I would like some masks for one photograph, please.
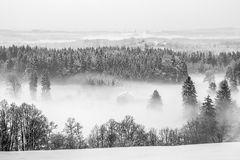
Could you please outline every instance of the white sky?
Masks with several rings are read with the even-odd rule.
[[[210,28],[216,28],[229,27],[240,28],[240,0],[0,0],[0,29],[27,30],[36,29],[57,30],[80,31],[97,31],[101,30],[108,31],[151,31],[170,30],[187,29]]]

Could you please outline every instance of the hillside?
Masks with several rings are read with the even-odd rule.
[[[0,159],[3,160],[19,160],[17,159],[26,160],[71,160],[77,160],[81,159],[94,160],[145,160],[143,159],[152,160],[159,160],[157,159],[165,160],[163,159],[170,160],[230,160],[239,160],[240,154],[239,150],[240,146],[239,142],[235,143],[208,144],[195,145],[179,146],[168,147],[164,146],[154,147],[142,147],[122,148],[100,149],[65,150],[53,151],[39,151],[17,152],[4,152],[0,153]]]

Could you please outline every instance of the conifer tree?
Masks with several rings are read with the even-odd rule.
[[[161,96],[160,96],[158,91],[156,90],[154,90],[152,97],[151,96],[149,107],[156,108],[157,108],[161,107],[162,103]]]
[[[201,132],[202,142],[206,143],[210,143],[217,142],[219,141],[218,137],[219,135],[218,128],[218,124],[216,118],[216,110],[214,107],[213,102],[209,95],[205,98],[205,99],[202,105],[201,110],[200,116]]]
[[[185,110],[187,114],[187,116],[194,117],[197,115],[197,98],[196,91],[193,81],[192,81],[190,76],[188,76],[188,77],[184,82],[184,83],[182,87],[182,93],[183,103],[185,107],[186,110]]]
[[[201,116],[207,119],[215,119],[216,115],[216,111],[214,107],[213,102],[209,95],[205,98],[203,105],[202,103],[201,112]]]
[[[29,82],[30,80],[29,85],[30,91],[32,99],[35,99],[36,97],[37,89],[38,77],[36,71],[33,71],[30,73]]]
[[[42,91],[42,96],[46,98],[49,98],[50,94],[50,88],[51,90],[50,85],[51,85],[48,73],[46,70],[43,72],[42,81],[41,79]]]
[[[185,105],[193,105],[191,106],[197,105],[197,98],[196,91],[193,81],[192,81],[190,76],[188,76],[188,77],[185,81],[182,87],[182,95],[183,101]]]
[[[216,101],[216,105],[219,109],[223,109],[231,105],[232,102],[231,97],[231,92],[229,87],[228,84],[227,80],[224,80],[220,82],[219,90],[217,92]]]
[[[219,123],[220,133],[221,137],[220,135],[221,140],[222,140],[226,137],[228,132],[230,129],[232,124],[231,120],[233,115],[231,114],[233,113],[232,106],[231,92],[229,87],[228,84],[227,80],[222,80],[220,84],[219,89],[217,92],[216,100],[215,101],[217,112],[217,122]]]
[[[10,75],[8,75],[7,80],[7,84],[9,87],[10,92],[11,96],[15,97],[13,98],[18,98],[19,95],[21,90],[21,82],[20,82],[18,77],[16,76],[18,75],[12,74]]]

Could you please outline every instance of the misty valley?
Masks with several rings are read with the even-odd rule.
[[[110,147],[176,145],[206,143],[215,143],[229,141],[238,141],[240,129],[239,120],[239,109],[240,101],[239,97],[240,69],[240,52],[234,52],[214,54],[210,52],[194,52],[190,54],[183,52],[178,52],[168,49],[154,49],[147,46],[143,48],[137,47],[132,48],[126,47],[108,47],[69,49],[53,49],[23,46],[0,47],[0,68],[1,72],[0,83],[1,112],[0,117],[1,142],[0,149],[6,151],[21,150],[95,148]]]
[[[60,130],[64,128],[64,124],[68,117],[73,117],[83,125],[83,134],[88,135],[95,124],[99,125],[114,117],[117,120],[121,120],[126,115],[132,115],[136,121],[146,126],[146,128],[154,128],[171,127],[173,128],[180,127],[187,121],[183,116],[183,104],[181,95],[182,89],[182,84],[174,84],[154,83],[134,81],[122,81],[115,86],[94,86],[83,83],[76,84],[76,77],[73,83],[64,81],[65,82],[52,82],[51,87],[51,99],[42,101],[41,92],[41,86],[37,87],[38,93],[36,99],[32,100],[29,89],[29,84],[25,82],[22,85],[21,93],[17,99],[13,99],[8,92],[8,87],[9,87],[5,81],[1,83],[1,90],[0,95],[6,99],[9,103],[14,102],[18,104],[25,102],[36,105],[48,118],[50,120],[58,124]],[[212,98],[215,98],[216,94],[209,93],[208,82],[203,82],[205,75],[193,74],[192,77],[195,84],[199,102],[202,102],[207,95],[211,95]],[[162,104],[153,109],[148,107],[152,95],[154,90],[158,91],[162,100]],[[224,77],[223,73],[216,75],[216,83],[218,84]],[[238,93],[232,95],[234,100],[239,104],[239,97],[237,100]]]

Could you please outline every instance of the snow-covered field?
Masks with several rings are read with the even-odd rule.
[[[96,149],[69,150],[47,151],[37,151],[15,152],[0,152],[0,159],[3,160],[240,160],[240,154],[239,150],[240,146],[240,142],[236,142],[234,143],[230,143],[208,144],[190,145],[182,146],[174,146],[144,147],[118,148]]]

